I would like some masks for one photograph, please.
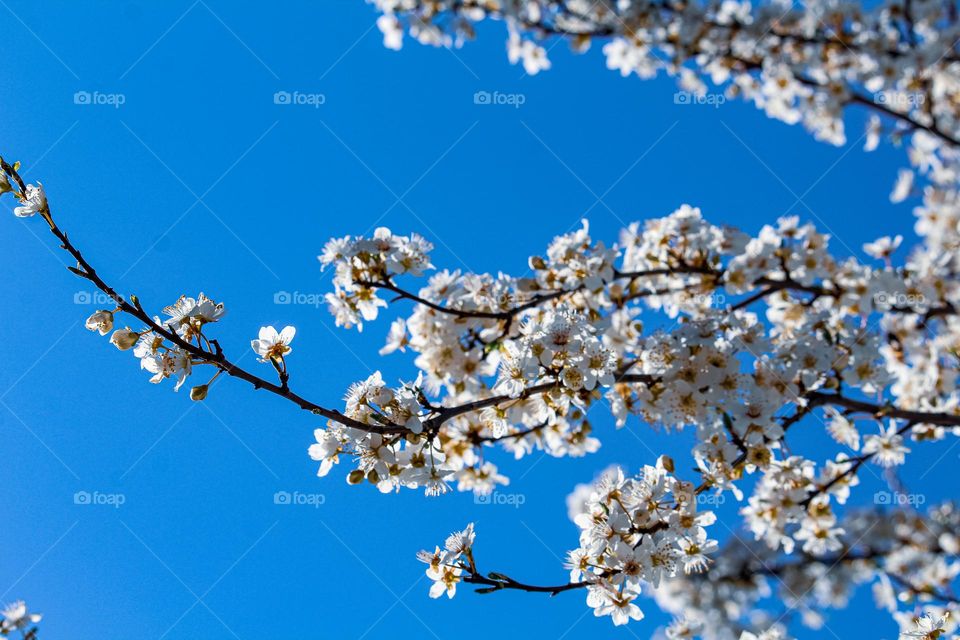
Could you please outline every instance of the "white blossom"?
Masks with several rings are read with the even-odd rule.
[[[45,213],[48,209],[48,205],[47,200],[43,186],[38,181],[37,185],[26,185],[26,191],[23,195],[20,200],[22,204],[14,208],[14,214],[18,217],[30,217],[38,213]]]
[[[293,350],[289,345],[295,335],[296,331],[294,327],[290,326],[286,326],[279,332],[272,326],[261,327],[258,335],[258,339],[251,341],[251,348],[258,354],[261,362],[268,362],[272,360],[281,360],[284,356],[289,354]]]

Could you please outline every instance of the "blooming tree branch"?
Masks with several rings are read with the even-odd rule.
[[[770,116],[791,124],[801,122],[820,139],[839,145],[845,141],[843,111],[850,106],[865,107],[880,117],[871,120],[868,146],[874,147],[885,119],[897,137],[920,130],[953,145],[960,143],[957,115],[958,15],[953,2],[889,0],[868,11],[858,3],[812,2],[799,6],[781,2],[712,1],[642,0],[370,0],[383,14],[378,21],[387,48],[400,49],[406,31],[422,44],[456,47],[475,36],[475,24],[486,19],[505,20],[508,31],[507,52],[510,63],[521,63],[529,75],[551,68],[546,41],[553,37],[566,40],[574,52],[586,52],[595,40],[602,41],[608,69],[652,79],[661,71],[678,78],[684,94],[679,103],[705,98],[708,81],[726,91],[726,96],[747,99]]]
[[[276,362],[281,384],[273,383],[242,368],[228,360],[218,342],[204,335],[206,325],[217,321],[226,313],[223,305],[214,303],[201,294],[198,299],[182,297],[175,304],[165,309],[170,318],[163,320],[146,312],[136,296],[126,298],[105,282],[55,222],[42,185],[25,185],[16,167],[0,159],[4,176],[0,189],[11,190],[8,178],[19,187],[18,196],[26,203],[14,211],[19,217],[26,217],[39,214],[66,251],[76,260],[76,267],[68,267],[72,273],[90,282],[116,304],[114,309],[97,311],[87,319],[87,328],[106,336],[114,328],[115,314],[124,313],[144,324],[144,330],[119,329],[111,337],[111,343],[121,350],[133,349],[145,369],[155,374],[152,383],[171,377],[176,378],[178,390],[196,365],[210,365],[219,374],[224,373],[249,383],[256,389],[263,389],[287,399],[303,409],[352,427],[379,433],[403,433],[404,427],[397,425],[369,425],[356,422],[337,411],[325,408],[290,391],[287,383],[288,377],[283,359],[284,350],[275,348],[281,343],[279,335],[270,327],[262,329],[253,347],[265,362]],[[196,400],[206,396],[207,385],[199,385],[192,394]]]
[[[378,291],[415,303],[410,316],[392,323],[384,353],[408,349],[417,354],[418,378],[393,390],[375,373],[349,390],[344,411],[321,406],[291,391],[288,363],[295,329],[263,327],[250,346],[278,377],[276,383],[233,364],[209,330],[226,309],[201,294],[165,308],[166,320],[148,314],[135,296],[126,299],[107,284],[55,222],[41,185],[24,185],[16,166],[0,161],[6,180],[0,186],[20,199],[17,216],[39,215],[77,264],[69,270],[101,289],[117,306],[95,312],[86,324],[122,350],[132,349],[155,383],[174,377],[177,389],[201,366],[265,389],[329,420],[309,450],[325,476],[346,454],[357,464],[347,475],[351,484],[370,482],[384,492],[419,487],[434,495],[446,492],[454,481],[460,490],[488,493],[508,482],[484,451],[495,444],[520,458],[538,448],[554,456],[584,456],[600,446],[587,415],[591,405],[605,404],[622,427],[631,415],[670,428],[695,427],[698,437],[693,452],[699,483],[676,479],[671,459],[663,458],[631,478],[618,471],[599,480],[578,517],[582,547],[571,553],[571,581],[551,587],[525,583],[501,573],[482,573],[468,548],[425,555],[437,594],[452,595],[461,580],[486,592],[505,590],[556,593],[586,588],[588,605],[619,624],[643,618],[636,601],[642,584],[658,585],[707,570],[718,545],[706,532],[715,515],[697,508],[702,499],[730,492],[739,500],[746,473],[760,477],[741,511],[754,536],[770,549],[791,556],[799,544],[807,565],[850,552],[833,505],[844,505],[864,465],[895,466],[906,461],[905,438],[935,442],[960,429],[960,409],[952,375],[960,299],[956,255],[960,233],[928,235],[903,266],[894,267],[890,257],[900,239],[883,239],[865,248],[882,266],[835,260],[828,252],[828,238],[793,218],[783,218],[754,237],[707,223],[696,209],[684,207],[665,218],[627,227],[613,246],[591,240],[589,227],[555,238],[543,256],[529,259],[530,278],[440,271],[418,292],[399,282],[430,270],[430,243],[418,236],[397,236],[382,228],[371,238],[340,238],[327,243],[320,262],[336,271],[328,303],[338,325],[361,328],[387,306]],[[816,462],[785,453],[787,431],[814,416],[827,420],[828,435],[857,455],[841,452],[818,472]],[[931,586],[909,570],[882,570],[902,596],[925,594],[951,604],[949,582]],[[645,332],[640,316],[646,309],[679,320],[673,328]],[[144,326],[114,330],[115,317],[123,313]],[[209,382],[192,387],[191,398],[201,402],[209,392]],[[935,207],[942,196],[932,191],[927,206]],[[948,563],[944,569],[952,578],[960,566]],[[750,309],[763,303],[765,319]],[[879,430],[860,434],[872,422]],[[473,540],[472,528],[460,538]]]
[[[641,423],[669,430],[695,430],[690,478],[681,478],[667,456],[644,464],[636,474],[613,468],[570,494],[570,514],[580,531],[579,546],[568,554],[568,581],[541,585],[479,568],[472,524],[420,559],[427,563],[432,597],[453,597],[460,582],[486,593],[509,590],[536,593],[585,592],[587,605],[616,624],[642,619],[641,591],[679,618],[666,630],[668,638],[768,639],[784,637],[769,594],[812,627],[823,623],[823,610],[843,607],[855,584],[872,583],[876,601],[900,624],[902,637],[936,638],[955,631],[960,516],[951,504],[934,506],[924,514],[893,501],[888,512],[846,508],[865,468],[893,469],[906,463],[912,448],[960,435],[960,233],[957,18],[955,8],[928,0],[887,3],[869,12],[846,4],[809,4],[804,10],[736,2],[536,0],[376,0],[387,45],[398,49],[405,29],[424,43],[448,45],[473,34],[473,23],[488,17],[507,21],[509,58],[531,73],[550,67],[542,39],[559,36],[579,50],[602,38],[608,66],[628,75],[675,74],[689,96],[704,96],[707,78],[780,120],[803,123],[820,140],[843,143],[843,111],[854,104],[873,109],[865,145],[872,150],[883,134],[908,143],[911,168],[902,170],[891,196],[895,202],[920,194],[914,183],[923,179],[922,202],[915,209],[918,243],[896,262],[901,236],[867,243],[862,257],[834,255],[827,235],[793,217],[780,218],[753,235],[708,222],[697,209],[686,205],[665,217],[629,224],[611,244],[592,238],[589,225],[552,239],[544,254],[530,257],[524,276],[434,270],[429,240],[380,228],[371,236],[332,238],[318,257],[335,274],[326,300],[338,326],[362,330],[394,302],[401,303],[381,353],[410,352],[417,370],[411,381],[388,386],[378,371],[351,386],[340,410],[295,393],[294,327],[261,327],[250,345],[269,374],[245,370],[229,359],[212,331],[227,309],[206,296],[182,297],[155,317],[133,296],[123,296],[107,283],[55,221],[42,184],[25,184],[16,165],[0,160],[0,193],[13,192],[17,217],[40,216],[76,265],[68,269],[106,294],[115,307],[92,313],[85,326],[136,357],[156,384],[172,377],[177,390],[204,367],[211,376],[191,387],[191,400],[205,401],[212,382],[224,373],[325,419],[308,451],[323,477],[345,460],[347,482],[374,486],[384,493],[416,488],[436,496],[455,489],[487,496],[510,482],[496,464],[498,450],[519,460],[538,450],[555,457],[589,455],[602,444],[590,416],[605,410],[619,429]],[[718,545],[712,509],[729,496],[738,501],[746,537]],[[808,459],[790,446],[797,429],[821,429],[837,446],[822,460]],[[19,604],[6,615],[25,636],[35,621]]]
[[[923,515],[902,507],[885,514],[866,511],[853,512],[845,519],[842,552],[820,556],[805,554],[800,557],[784,556],[763,544],[736,537],[720,550],[712,549],[714,568],[708,572],[682,572],[652,589],[651,595],[662,607],[678,616],[666,631],[667,638],[703,637],[740,637],[759,628],[768,628],[777,617],[774,611],[760,613],[771,598],[771,586],[777,589],[781,600],[802,613],[811,625],[818,628],[823,624],[819,609],[842,607],[861,583],[872,581],[879,605],[896,614],[907,638],[915,628],[915,618],[897,612],[897,593],[909,601],[928,603],[941,618],[959,599],[943,589],[950,576],[943,574],[944,543],[952,549],[960,529],[960,514],[952,507],[938,507]],[[604,598],[605,581],[621,572],[592,564],[580,549],[571,553],[567,565],[571,572],[570,582],[553,586],[527,585],[499,572],[480,573],[475,558],[473,525],[449,538],[443,550],[421,552],[420,558],[430,565],[426,574],[437,581],[431,595],[454,594],[458,583],[479,585],[478,593],[512,590],[556,595],[565,591],[587,589]],[[622,595],[607,604],[615,608],[614,618],[640,614],[632,597]],[[596,487],[606,492],[624,481],[609,471]],[[643,572],[643,562],[625,565]],[[620,578],[630,582],[632,573]],[[458,544],[467,546],[458,552]],[[649,563],[648,556],[638,556]]]

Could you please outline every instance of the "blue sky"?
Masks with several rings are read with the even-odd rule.
[[[852,114],[848,146],[829,147],[740,103],[711,106],[674,104],[671,80],[629,81],[605,69],[599,49],[574,57],[562,43],[551,50],[554,70],[529,78],[506,61],[503,24],[484,25],[480,39],[455,52],[408,43],[400,53],[383,49],[373,9],[360,0],[263,3],[201,1],[1,5],[5,100],[0,154],[23,162],[27,179],[44,181],[55,217],[107,280],[156,311],[182,294],[205,292],[229,306],[216,334],[226,351],[246,367],[259,367],[247,345],[262,324],[297,325],[291,384],[312,398],[337,407],[348,384],[380,368],[388,380],[413,376],[406,356],[378,357],[390,315],[359,333],[336,329],[324,308],[273,303],[276,293],[322,294],[330,285],[315,258],[328,237],[368,232],[377,226],[422,233],[436,244],[435,265],[479,271],[524,272],[527,257],[588,216],[595,237],[613,241],[624,223],[668,214],[683,202],[701,207],[710,220],[753,230],[783,214],[797,214],[829,230],[841,257],[882,234],[912,234],[910,203],[892,206],[886,198],[903,158],[901,149],[862,153],[862,113]],[[635,422],[619,432],[599,410],[594,417],[604,448],[584,460],[495,457],[513,479],[509,492],[525,495],[522,507],[478,505],[465,493],[432,500],[412,492],[391,496],[345,485],[339,472],[320,480],[306,452],[318,420],[233,380],[218,384],[203,405],[148,381],[135,360],[83,329],[82,321],[98,305],[37,221],[7,217],[0,239],[3,367],[0,371],[0,431],[3,447],[4,526],[0,527],[0,600],[23,598],[46,615],[41,637],[60,638],[359,638],[604,637],[648,637],[666,618],[647,602],[647,620],[622,630],[592,616],[579,592],[550,599],[524,594],[460,595],[452,601],[431,601],[416,552],[475,519],[481,563],[529,582],[563,582],[559,557],[576,545],[576,529],[566,518],[564,496],[613,461],[635,468],[665,451],[686,464],[693,433],[663,434]],[[829,617],[829,628],[844,638],[872,623],[871,635],[894,637],[894,625],[861,593],[850,612]],[[933,502],[947,491],[922,475],[940,454],[920,447],[902,475]],[[274,505],[277,491],[324,496],[320,507]],[[522,107],[474,103],[478,91],[523,95]],[[73,504],[77,491],[124,496],[122,506]],[[324,97],[322,105],[274,103],[274,93]],[[812,424],[794,443],[798,450],[823,442]],[[881,480],[867,473],[860,499],[868,501]],[[77,91],[99,104],[76,104]]]

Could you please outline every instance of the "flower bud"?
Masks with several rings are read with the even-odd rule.
[[[208,391],[208,385],[199,385],[191,388],[190,396],[191,400],[196,401],[201,401],[205,399],[207,395]]]
[[[128,326],[127,328],[115,331],[110,338],[110,342],[120,350],[127,350],[135,346],[140,337],[140,333],[130,330]]]
[[[14,191],[5,172],[0,171],[0,196],[4,193]]]
[[[672,474],[675,470],[675,465],[673,460],[670,456],[662,455],[659,459],[660,465],[663,469]]]
[[[536,270],[543,270],[547,268],[547,264],[545,260],[539,256],[530,256],[528,263],[531,269]]]
[[[361,483],[364,479],[364,472],[359,469],[355,469],[348,474],[347,480],[349,484],[355,485]]]
[[[85,325],[88,330],[94,331],[98,331],[101,335],[105,335],[112,330],[113,326],[114,317],[112,312],[105,310],[98,310],[87,319]]]

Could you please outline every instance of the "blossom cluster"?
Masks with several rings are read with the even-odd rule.
[[[489,315],[511,309],[517,299],[516,284],[511,278],[486,274],[463,274],[458,271],[443,270],[431,276],[426,286],[419,290],[418,297],[435,303],[450,312],[443,312],[425,305],[417,305],[409,318],[398,318],[391,326],[382,354],[409,349],[417,354],[416,366],[424,373],[424,387],[434,393],[444,389],[451,393],[465,392],[477,393],[484,387],[482,379],[496,372],[496,359],[490,348],[501,336],[502,332],[497,320]]]
[[[794,217],[783,218],[752,237],[736,229],[711,225],[696,208],[685,206],[665,218],[628,226],[610,248],[589,238],[587,226],[553,240],[544,258],[530,258],[534,279],[441,271],[419,293],[408,293],[386,268],[388,249],[372,258],[332,259],[346,276],[335,287],[363,286],[368,297],[385,288],[414,302],[410,317],[393,320],[383,352],[414,351],[418,382],[386,391],[378,374],[368,381],[385,397],[356,403],[350,391],[346,415],[361,422],[432,439],[444,460],[434,466],[438,475],[457,480],[461,489],[488,492],[503,478],[482,452],[495,443],[519,457],[539,448],[553,455],[584,455],[600,445],[585,414],[600,391],[620,426],[633,416],[674,429],[695,424],[698,438],[692,453],[706,482],[733,491],[743,471],[763,470],[775,463],[785,432],[784,406],[796,405],[797,415],[821,412],[837,442],[859,452],[861,427],[872,419],[807,405],[815,394],[887,394],[903,408],[955,412],[958,397],[949,368],[949,344],[956,339],[952,311],[960,296],[936,237],[917,248],[900,268],[891,263],[899,241],[884,238],[867,245],[864,252],[883,264],[835,259],[829,251],[829,237]],[[882,465],[901,464],[908,449],[903,439],[917,433],[938,440],[957,429],[916,423],[906,435],[898,422],[863,435],[863,455]],[[644,332],[642,310],[663,311],[679,321],[673,328]],[[326,472],[332,459],[369,435],[361,430],[319,458]],[[324,255],[343,256],[356,252],[329,248],[353,246],[350,238],[331,241]],[[732,302],[738,298],[766,301],[763,313]],[[385,246],[409,241],[386,230],[377,231]],[[401,437],[387,438],[393,456],[408,445]],[[844,470],[854,462],[827,461]],[[362,264],[382,265],[364,274]]]
[[[696,630],[695,636],[708,640],[737,640],[744,629],[759,634],[781,616],[776,610],[768,610],[775,597],[798,614],[805,627],[829,630],[824,611],[845,607],[860,585],[870,585],[877,606],[891,613],[904,638],[928,638],[926,634],[939,625],[945,636],[956,631],[957,604],[950,596],[950,585],[960,570],[956,555],[960,541],[960,511],[951,502],[931,507],[925,514],[901,507],[884,512],[859,509],[847,514],[842,521],[841,549],[819,557],[799,556],[773,549],[763,542],[736,535],[713,556],[714,565],[708,573],[684,575],[663,582],[652,594],[662,609],[679,616],[671,628]],[[668,628],[666,637],[694,637],[671,632]]]
[[[697,209],[685,206],[665,218],[629,225],[609,248],[590,239],[587,226],[553,240],[543,258],[530,258],[534,278],[441,271],[416,293],[406,293],[399,280],[383,278],[369,287],[400,292],[414,305],[409,317],[393,320],[383,353],[413,351],[418,382],[387,390],[377,374],[348,393],[347,415],[373,426],[404,426],[405,435],[358,432],[332,422],[310,450],[324,474],[340,454],[349,453],[358,461],[350,481],[370,480],[385,492],[400,487],[422,487],[439,494],[455,483],[459,490],[487,494],[508,480],[484,451],[495,444],[519,458],[538,449],[557,456],[589,454],[601,444],[586,416],[590,406],[602,400],[622,427],[634,416],[673,429],[696,427],[692,453],[703,483],[697,489],[673,479],[661,465],[646,468],[636,479],[608,473],[578,521],[582,528],[581,548],[572,552],[570,584],[588,589],[588,606],[620,623],[643,616],[636,602],[641,582],[651,584],[655,597],[684,573],[707,569],[716,544],[705,536],[713,515],[694,510],[700,491],[730,491],[745,503],[739,510],[764,553],[797,554],[818,566],[849,551],[866,526],[841,511],[859,482],[857,472],[863,465],[893,466],[905,464],[911,440],[936,441],[958,433],[958,396],[951,352],[960,335],[954,312],[960,302],[953,242],[918,223],[922,241],[898,267],[893,260],[903,239],[881,238],[864,246],[865,260],[834,258],[827,235],[793,217],[784,217],[753,235],[708,223]],[[941,549],[912,543],[887,557],[920,559],[895,571],[918,585],[914,598],[931,584],[944,589],[957,574]],[[842,451],[821,462],[784,451],[788,428],[809,416],[818,416]],[[476,580],[464,555],[450,562],[440,550],[429,555],[434,594],[452,594],[458,581]],[[693,637],[705,624],[682,616],[668,637]],[[645,331],[644,311],[665,312],[676,324]],[[782,637],[782,627],[753,624],[743,637]],[[929,423],[898,417],[891,409],[939,416]],[[708,631],[704,637],[740,638],[742,621],[727,626],[731,635]],[[514,582],[496,581],[491,589],[518,588]],[[758,604],[754,597],[743,602],[744,615]],[[658,496],[642,505],[634,500],[647,493]],[[428,469],[417,481],[407,481],[417,469]],[[744,475],[758,474],[751,488]],[[819,616],[804,610],[811,623]]]
[[[642,619],[643,614],[636,602],[644,583],[655,589],[663,582],[679,574],[686,575],[706,571],[710,555],[717,550],[717,542],[708,538],[706,527],[715,522],[715,515],[710,511],[697,512],[696,491],[691,484],[678,480],[672,473],[673,462],[662,456],[654,466],[647,465],[635,477],[626,477],[619,467],[609,470],[594,484],[581,489],[582,494],[572,504],[573,514],[580,531],[580,546],[568,554],[569,584],[555,589],[586,588],[587,603],[598,617],[610,615],[615,626]],[[478,574],[473,553],[474,532],[472,522],[464,531],[453,534],[446,540],[445,548],[419,552],[418,558],[429,565],[427,574],[434,582],[430,590],[431,597],[454,596],[457,584],[463,581],[486,586],[485,590],[511,588],[532,589],[500,573]]]
[[[169,378],[175,379],[175,390],[179,390],[192,372],[194,359],[181,343],[195,343],[201,346],[207,339],[203,333],[205,325],[218,321],[226,312],[224,305],[213,301],[202,293],[196,298],[182,296],[173,304],[163,309],[167,318],[154,317],[154,326],[165,330],[180,340],[181,344],[172,343],[163,335],[149,328],[137,332],[128,327],[114,330],[115,315],[122,310],[120,306],[112,310],[97,310],[86,319],[85,327],[102,335],[113,332],[109,341],[120,350],[130,350],[140,361],[141,368],[153,374],[149,381],[155,384]]]
[[[644,0],[370,0],[383,14],[377,22],[387,47],[400,50],[405,30],[423,45],[452,47],[474,37],[476,23],[488,18],[506,21],[508,59],[531,75],[551,67],[546,40],[564,37],[575,52],[585,52],[594,40],[600,40],[607,67],[625,76],[652,78],[661,73],[677,78],[682,103],[708,98],[711,84],[727,98],[740,98],[756,105],[768,116],[790,124],[801,123],[819,139],[838,145],[846,142],[843,113],[850,104],[874,108],[865,136],[867,150],[874,149],[885,126],[895,138],[912,129],[926,129],[954,143],[960,130],[960,57],[956,49],[960,26],[949,5],[933,1],[904,3],[888,0],[866,10],[858,1],[817,2],[795,7],[776,2]]]
[[[534,283],[527,284],[528,287],[547,291],[585,289],[589,291],[597,291],[613,279],[615,270],[614,264],[617,254],[616,249],[606,247],[603,242],[593,242],[589,232],[589,223],[584,219],[581,229],[556,237],[547,248],[546,257],[535,256],[530,258],[529,265],[535,274]]]
[[[324,267],[334,265],[335,273],[333,280],[335,291],[327,295],[326,299],[338,326],[350,328],[355,324],[362,331],[362,322],[376,319],[379,308],[386,306],[386,302],[376,296],[376,291],[368,285],[372,283],[388,283],[393,276],[405,274],[419,275],[432,266],[428,257],[433,246],[418,234],[412,234],[408,237],[393,235],[387,228],[377,228],[372,238],[354,237],[349,236],[328,241],[319,260]]]
[[[463,531],[453,533],[446,539],[443,550],[437,546],[433,552],[424,550],[417,553],[417,558],[428,565],[426,576],[434,581],[429,592],[430,598],[438,598],[445,593],[449,599],[455,595],[457,584],[461,582],[464,571],[470,572],[476,569],[472,549],[475,539],[474,524],[470,523]]]
[[[407,434],[386,434],[333,424],[326,429],[316,429],[315,434],[316,443],[310,446],[309,455],[321,464],[317,475],[326,476],[344,453],[353,456],[357,467],[347,476],[350,483],[357,484],[365,480],[376,485],[380,491],[385,493],[402,488],[424,488],[428,495],[438,495],[449,490],[448,480],[455,470],[446,461],[446,455],[436,440],[419,435],[424,431],[419,400],[422,393],[415,384],[405,384],[397,389],[387,388],[378,372],[363,381],[355,384],[347,391],[345,416],[375,428],[387,425],[402,425]]]
[[[615,625],[625,624],[631,619],[640,620],[644,615],[635,602],[645,583],[657,588],[663,580],[682,574],[698,573],[707,570],[710,555],[717,549],[717,541],[708,538],[706,527],[716,521],[711,511],[698,512],[694,486],[679,480],[671,474],[673,462],[662,456],[655,466],[646,465],[636,477],[626,477],[620,468],[602,476],[581,506],[582,511],[575,516],[575,522],[580,529],[580,546],[567,555],[571,583],[587,582],[587,603],[597,616],[610,615]]]
[[[156,384],[168,379],[175,379],[174,389],[178,391],[191,375],[195,364],[218,365],[220,354],[215,342],[204,333],[206,325],[219,321],[226,313],[224,303],[216,303],[201,292],[197,298],[182,296],[173,304],[163,309],[166,318],[154,316],[149,326],[139,331],[127,327],[114,330],[115,315],[123,310],[123,304],[112,310],[100,309],[90,315],[85,323],[86,328],[102,335],[112,332],[109,342],[120,350],[132,350],[133,355],[140,360],[141,369],[153,374],[149,382]],[[261,362],[273,364],[283,377],[287,374],[284,356],[292,351],[290,344],[295,334],[295,327],[288,326],[279,331],[270,326],[260,328],[257,339],[251,340],[251,347]],[[206,383],[192,388],[190,397],[194,400],[205,400],[210,384],[223,370],[221,365],[212,379]]]
[[[859,482],[856,477],[830,484],[832,480],[839,477],[844,467],[843,453],[837,463],[829,462],[825,478],[815,479],[815,464],[797,455],[781,461],[774,461],[764,472],[746,506],[742,511],[756,538],[762,539],[772,548],[782,547],[786,553],[792,553],[795,542],[802,542],[802,551],[808,554],[818,556],[841,549],[840,536],[845,531],[837,525],[837,519],[830,506],[831,492],[842,504],[849,493],[850,486]],[[818,486],[830,486],[830,492],[812,492]]]
[[[520,330],[520,338],[515,341],[505,341],[502,346],[503,353],[500,363],[497,382],[492,389],[496,393],[502,393],[512,398],[519,397],[531,383],[541,379],[545,371],[565,387],[574,391],[591,390],[599,386],[609,386],[614,382],[617,363],[615,354],[604,346],[582,314],[563,307],[544,311],[541,316],[528,318]]]

